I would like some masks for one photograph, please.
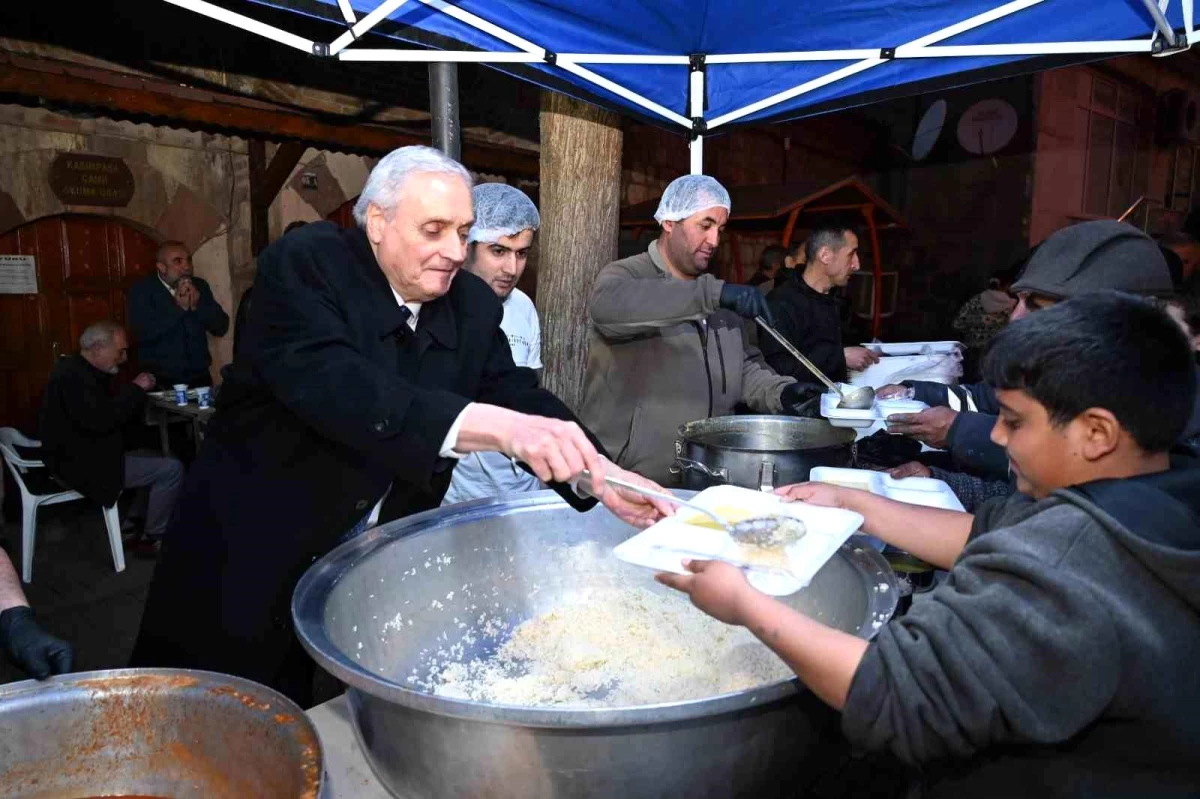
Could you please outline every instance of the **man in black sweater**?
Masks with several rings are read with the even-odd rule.
[[[1015,322],[995,339],[983,369],[995,390],[1000,414],[991,437],[1007,451],[1021,494],[989,502],[973,515],[907,505],[865,492],[815,483],[786,487],[777,492],[796,500],[859,512],[864,530],[949,571],[947,579],[905,615],[884,625],[871,643],[826,626],[749,587],[741,570],[718,562],[693,562],[690,575],[660,575],[659,580],[687,592],[699,608],[728,623],[745,625],[783,658],[821,699],[843,712],[842,730],[851,743],[868,750],[888,750],[921,769],[928,797],[1195,797],[1200,775],[1195,741],[1200,740],[1200,683],[1194,671],[1200,648],[1200,473],[1168,453],[1190,417],[1196,391],[1190,347],[1177,325],[1146,301],[1109,291],[1080,296]]]
[[[833,381],[846,381],[849,371],[859,371],[880,360],[878,355],[864,347],[843,347],[841,325],[841,301],[832,290],[844,288],[853,274],[859,270],[858,238],[852,230],[845,228],[824,228],[813,231],[807,242],[807,263],[799,280],[781,281],[768,297],[768,304],[777,322],[777,330]],[[806,383],[817,383],[816,378],[775,340],[768,336],[760,336],[759,341],[765,359],[774,371]]]
[[[128,301],[130,322],[138,352],[139,361],[151,371],[159,384],[165,388],[182,383],[193,387],[212,385],[207,335],[224,336],[229,327],[229,317],[216,301],[207,282],[194,275],[190,251],[181,242],[168,241],[159,246],[156,256],[156,273],[143,278],[131,287]]]
[[[148,487],[144,535],[148,541],[147,554],[156,551],[184,476],[179,460],[148,454],[125,453],[125,427],[139,419],[146,401],[146,392],[155,387],[155,378],[149,373],[138,374],[131,384],[116,385],[113,377],[127,358],[128,341],[122,326],[106,321],[90,325],[80,337],[80,353],[58,360],[43,395],[40,419],[43,460],[57,481],[105,507],[115,503],[123,489]]]

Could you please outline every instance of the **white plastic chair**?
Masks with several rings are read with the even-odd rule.
[[[0,428],[0,449],[21,493],[22,505],[22,581],[30,584],[32,577],[32,565],[36,528],[36,518],[39,507],[83,499],[81,494],[71,489],[45,494],[33,494],[26,482],[27,470],[45,467],[43,461],[20,457],[15,446],[34,448],[42,446],[40,441],[30,439],[11,427]],[[116,572],[124,571],[125,565],[118,510],[115,502],[112,507],[102,509]]]

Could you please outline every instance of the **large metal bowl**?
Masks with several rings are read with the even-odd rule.
[[[412,689],[406,679],[425,651],[448,645],[460,636],[455,620],[468,619],[475,597],[486,596],[514,624],[555,607],[565,593],[590,574],[564,567],[553,558],[561,546],[593,541],[608,549],[634,532],[602,508],[580,515],[549,491],[502,502],[486,500],[443,508],[384,525],[338,548],[316,563],[301,580],[293,597],[293,616],[300,639],[319,664],[348,685],[349,704],[362,748],[381,782],[402,799],[539,799],[686,797],[692,799],[794,795],[826,746],[839,739],[837,717],[792,679],[746,691],[692,701],[634,707],[574,709],[493,705],[439,696]],[[897,596],[895,577],[878,553],[853,543],[844,546],[805,590],[787,599],[790,604],[833,626],[867,638],[893,613]],[[606,578],[666,591],[652,582],[649,570],[605,561]],[[399,612],[403,624],[388,626]]]
[[[323,785],[322,750],[315,730],[299,707],[278,693],[253,682],[211,672],[159,669],[129,669],[68,674],[42,682],[28,681],[0,686],[0,795],[9,799],[71,799],[88,796],[157,796],[186,799],[318,799]]]

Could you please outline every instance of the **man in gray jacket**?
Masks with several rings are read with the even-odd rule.
[[[588,305],[592,331],[581,418],[622,466],[664,484],[679,484],[679,477],[670,473],[675,457],[674,444],[678,426],[689,421],[731,414],[739,401],[762,414],[789,411],[811,391],[767,368],[759,350],[744,343],[742,319],[771,318],[764,297],[754,287],[728,284],[707,273],[732,205],[727,191],[712,177],[691,174],[674,180],[666,189],[655,216],[663,230],[647,252],[611,263],[599,273]]]

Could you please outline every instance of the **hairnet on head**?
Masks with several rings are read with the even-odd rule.
[[[469,232],[468,243],[477,242],[494,243],[502,238],[514,235],[528,229],[537,230],[541,221],[537,208],[529,197],[518,189],[503,183],[486,183],[475,186],[472,192],[475,209],[475,220]]]
[[[729,193],[716,179],[705,175],[684,175],[672,181],[665,190],[654,217],[658,222],[683,220],[698,212],[708,208],[721,207],[727,211],[731,211],[731,201]]]

